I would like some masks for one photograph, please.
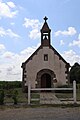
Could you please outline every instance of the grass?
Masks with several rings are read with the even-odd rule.
[[[38,93],[31,93],[31,103],[34,104],[39,104],[40,102],[40,94]]]
[[[14,89],[18,91],[17,100],[18,98],[18,103],[27,103],[27,94],[22,92],[22,88],[16,88],[18,89]],[[13,89],[9,89],[11,90],[5,90],[5,96],[4,103],[13,103],[13,100],[11,96],[9,98],[10,93],[11,95],[13,91]]]
[[[72,98],[73,96],[73,94],[71,93],[55,93],[56,97],[65,99],[65,98],[69,99],[67,98]]]
[[[80,90],[77,90],[77,100],[80,101]]]
[[[23,93],[22,90],[22,88],[16,88],[18,89],[14,89],[18,91],[18,93],[17,100],[18,98],[18,103],[27,103],[27,93]],[[31,100],[32,98],[31,103],[39,104],[40,102],[39,97],[40,99],[40,94],[38,93],[31,93]],[[11,90],[5,90],[5,97],[4,102],[7,103],[14,103],[13,99],[11,98],[13,97],[9,97],[6,95],[12,94],[10,93],[14,90],[13,89]],[[73,96],[73,94],[71,93],[55,93],[55,95],[59,98],[64,98],[62,99],[68,98],[72,98]],[[77,101],[80,101],[80,84],[78,85],[77,86]],[[35,101],[35,99],[36,99],[36,100]]]
[[[56,97],[64,99],[67,98],[68,99],[69,98],[73,98],[73,93],[55,93]],[[77,101],[80,101],[80,88],[76,90],[78,91],[75,93],[77,93],[76,96]]]

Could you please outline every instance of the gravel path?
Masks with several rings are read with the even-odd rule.
[[[42,107],[38,108],[24,108],[14,109],[0,110],[0,120],[80,120],[80,107],[70,108],[61,108],[55,107],[57,108],[53,107],[47,107],[43,108]]]

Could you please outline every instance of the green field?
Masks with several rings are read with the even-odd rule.
[[[22,92],[22,88],[15,88],[16,91],[17,89],[18,94],[17,97],[18,103],[27,103],[27,94]],[[12,96],[9,95],[13,94],[11,92],[15,91],[13,89],[9,90],[5,90],[5,97],[4,102],[7,103],[12,103],[13,101]],[[10,97],[9,98],[9,96],[10,96]]]
[[[22,90],[22,88],[18,88],[16,89],[18,92],[18,97],[17,95],[18,103],[27,103],[27,93],[23,93]],[[73,94],[71,93],[55,93],[55,95],[59,98],[65,99],[66,98],[72,98],[73,96]],[[31,98],[34,99],[39,99],[40,95],[39,97],[39,93],[31,93]],[[13,99],[6,96],[5,97],[5,103],[8,103],[13,102]],[[77,101],[80,101],[80,89],[77,89]],[[6,92],[7,94],[7,91]]]
[[[4,95],[5,93],[4,102],[5,104],[12,103],[14,103],[14,100],[12,98],[13,93],[16,89],[17,90],[17,94],[18,92],[17,97],[18,103],[26,103],[27,105],[27,93],[23,93],[22,90],[22,88],[14,88],[12,89],[7,89],[9,90],[4,89]],[[71,93],[55,93],[55,95],[59,98],[64,98],[62,99],[68,98],[72,98],[73,96],[73,94]],[[31,98],[33,99],[37,99],[41,98],[40,97],[39,93],[31,93]],[[77,101],[80,101],[80,84],[78,84],[77,87]],[[38,99],[38,102],[36,101],[37,102],[33,101],[36,103],[39,103],[39,101]]]

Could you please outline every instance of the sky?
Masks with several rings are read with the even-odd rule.
[[[76,62],[80,63],[80,0],[0,0],[0,81],[21,80],[22,80],[22,73],[21,64],[39,47],[41,42],[40,35],[40,30],[44,22],[43,18],[46,16],[49,17],[47,21],[49,26],[51,30],[51,43],[52,45],[71,66]]]

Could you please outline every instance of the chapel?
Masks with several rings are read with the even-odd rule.
[[[69,81],[69,70],[70,64],[68,63],[67,62],[51,44],[51,30],[48,25],[47,20],[49,18],[45,17],[44,19],[44,23],[40,31],[41,33],[41,44],[35,52],[24,62],[23,61],[21,68],[22,66],[22,77],[23,89],[26,90],[27,90],[28,86],[29,81],[31,85],[31,88],[52,88],[57,87],[62,85],[66,85]]]

